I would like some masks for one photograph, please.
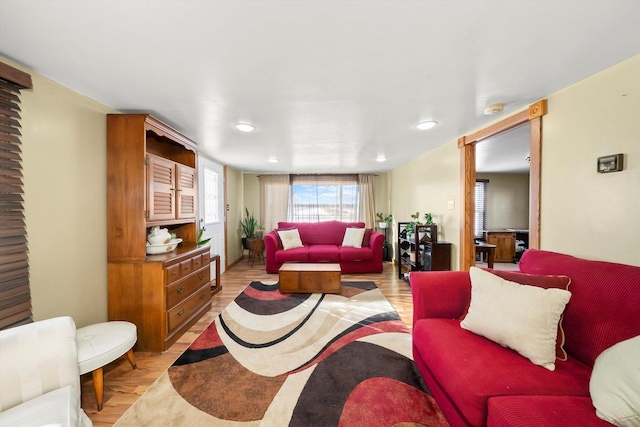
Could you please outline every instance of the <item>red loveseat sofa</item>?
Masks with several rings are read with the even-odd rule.
[[[595,360],[605,350],[619,342],[640,335],[640,267],[582,259],[558,253],[531,249],[524,253],[519,265],[521,272],[536,275],[564,275],[569,277],[571,297],[565,309],[562,323],[565,335],[566,361],[555,360],[555,371],[550,371],[534,364],[514,351],[460,327],[460,318],[470,303],[471,285],[469,272],[412,272],[410,278],[414,303],[413,336],[413,352],[416,363],[434,397],[452,426],[612,426],[597,416],[589,391],[590,379]]]
[[[264,236],[266,272],[271,273],[277,273],[284,262],[333,263],[340,263],[341,273],[379,273],[383,271],[383,246],[385,239],[384,235],[372,229],[368,241],[363,241],[363,247],[359,248],[342,246],[343,239],[347,228],[365,228],[365,222],[324,221],[315,223],[295,222],[279,222],[277,228]],[[297,229],[304,247],[284,250],[276,231]]]

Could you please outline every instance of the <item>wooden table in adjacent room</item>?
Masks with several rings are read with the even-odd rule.
[[[341,279],[341,272],[340,265],[336,263],[285,263],[279,270],[279,288],[281,293],[313,293],[317,292],[326,293],[340,293]]]
[[[482,258],[487,260],[488,268],[493,268],[494,264],[495,256],[496,245],[488,244],[480,242],[482,243],[475,243],[476,253],[481,253],[485,256]]]

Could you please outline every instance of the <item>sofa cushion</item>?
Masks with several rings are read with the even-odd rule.
[[[293,229],[287,230],[278,231],[278,235],[282,243],[284,250],[288,250],[303,247],[303,246],[298,229]]]
[[[308,258],[309,262],[325,262],[340,263],[340,254],[339,247],[335,245],[313,245],[308,248]]]
[[[610,424],[597,418],[590,398],[573,396],[506,396],[489,398],[488,407],[487,427],[565,427],[570,426],[611,427]]]
[[[637,318],[637,309],[640,305],[640,267],[578,258],[568,255],[533,249],[529,249],[524,253],[519,264],[520,270],[525,273],[536,274],[563,274],[570,277],[572,298],[564,313],[563,325],[566,335],[565,348],[569,354],[592,366],[599,353],[619,342],[640,335],[640,323]]]
[[[640,335],[631,339],[623,341],[604,351],[595,361],[590,382],[590,392],[599,417],[617,426],[631,427],[640,425]]]
[[[458,409],[472,425],[485,425],[487,410],[487,401],[490,397],[505,395],[528,395],[532,394],[588,396],[588,388],[590,373],[589,367],[569,355],[568,361],[559,364],[553,372],[532,363],[514,351],[461,328],[459,320],[428,318],[415,321],[413,332],[414,348],[448,396],[457,405]]]
[[[515,350],[536,364],[552,371],[555,369],[555,348],[559,319],[571,295],[568,291],[559,289],[543,289],[535,286],[521,285],[507,280],[475,267],[471,267],[470,272],[472,289],[471,302],[468,314],[461,322],[462,327]]]
[[[291,230],[294,228],[279,228],[275,230],[275,236],[276,234],[278,244],[277,249],[284,249],[283,246],[282,241],[279,234],[279,231]]]
[[[308,254],[309,248],[307,247],[303,247],[287,250],[280,250],[275,253],[275,259],[277,263],[294,262],[309,262]]]
[[[362,248],[342,247],[339,248],[341,262],[342,261],[366,261],[374,259],[374,252],[372,248]]]
[[[572,280],[568,276],[562,275],[540,275],[528,274],[516,271],[486,269],[485,270],[504,279],[524,285],[537,286],[546,289],[554,288],[568,290]],[[564,313],[560,319],[558,326],[556,340],[556,358],[564,362],[567,358],[567,354],[564,348],[565,338],[565,334],[563,326]],[[464,318],[468,309],[468,305],[465,313],[460,319]]]
[[[342,243],[342,246],[346,247],[350,247],[361,248],[362,246],[362,241],[364,236],[365,230],[364,228],[357,228],[349,227],[351,228],[346,228]]]
[[[40,427],[45,425],[76,426],[80,425],[80,421],[84,414],[82,410],[79,406],[79,396],[77,396],[74,389],[70,384],[63,387],[41,395],[0,413],[0,426]]]
[[[368,227],[365,231],[362,242],[361,246],[364,247],[370,247],[370,242],[371,236],[373,232],[373,229],[369,228]]]

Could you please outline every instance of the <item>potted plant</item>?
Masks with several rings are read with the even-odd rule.
[[[434,223],[433,220],[432,214],[428,213],[425,213],[424,216],[425,221],[424,225],[435,225],[435,221]]]
[[[376,213],[376,215],[378,222],[378,227],[382,229],[388,228],[388,224],[392,222],[393,218],[392,214],[389,214],[385,216],[383,213]]]
[[[246,239],[254,237],[256,230],[260,228],[260,226],[258,222],[253,215],[249,213],[248,208],[245,207],[245,215],[244,219],[240,223],[243,235],[242,239],[243,247],[247,249]]]

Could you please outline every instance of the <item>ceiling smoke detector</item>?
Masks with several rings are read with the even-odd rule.
[[[484,115],[493,115],[503,111],[504,109],[504,104],[502,103],[497,103],[486,106],[484,109]]]

